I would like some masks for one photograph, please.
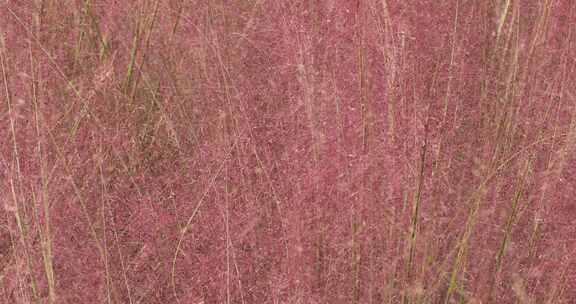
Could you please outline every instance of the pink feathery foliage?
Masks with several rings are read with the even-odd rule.
[[[576,189],[576,117],[574,77],[574,8],[570,1],[279,1],[5,1],[0,4],[1,54],[0,151],[0,303],[572,303],[575,299],[574,198]]]

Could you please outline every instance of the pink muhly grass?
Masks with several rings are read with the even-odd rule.
[[[5,195],[0,200],[0,303],[552,303],[571,303],[575,300],[574,221],[576,118],[574,75],[574,14],[570,1],[421,1],[415,3],[381,0],[355,1],[78,1],[6,1],[0,4],[0,88],[0,188]]]

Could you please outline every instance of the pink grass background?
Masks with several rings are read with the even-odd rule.
[[[5,1],[0,4],[0,29],[4,38],[0,128],[1,225],[0,230],[0,303],[574,303],[575,297],[576,106],[574,29],[576,8],[572,1],[509,1],[494,1],[306,1],[43,1]],[[448,286],[476,197],[480,202],[456,275],[456,291]],[[50,235],[54,287],[50,284],[42,253],[45,234]],[[508,239],[498,270],[496,258],[504,237]],[[507,234],[505,225],[513,212],[511,231]],[[502,10],[508,12],[498,33]],[[511,204],[520,192],[517,211]],[[18,226],[17,215],[22,218],[24,232]],[[128,73],[134,49],[134,68]]]

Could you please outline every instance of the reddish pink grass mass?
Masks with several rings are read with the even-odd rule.
[[[0,303],[239,303],[399,303],[406,304],[443,303],[576,303],[576,30],[576,2],[569,0],[421,1],[353,0],[284,1],[82,0],[0,1]]]

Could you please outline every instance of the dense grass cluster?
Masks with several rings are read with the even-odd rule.
[[[576,4],[573,0],[417,1],[361,0],[275,1],[267,0],[125,0],[7,0],[0,3],[0,303],[239,303],[348,303],[387,304],[482,303],[555,304],[576,302],[576,32]]]

